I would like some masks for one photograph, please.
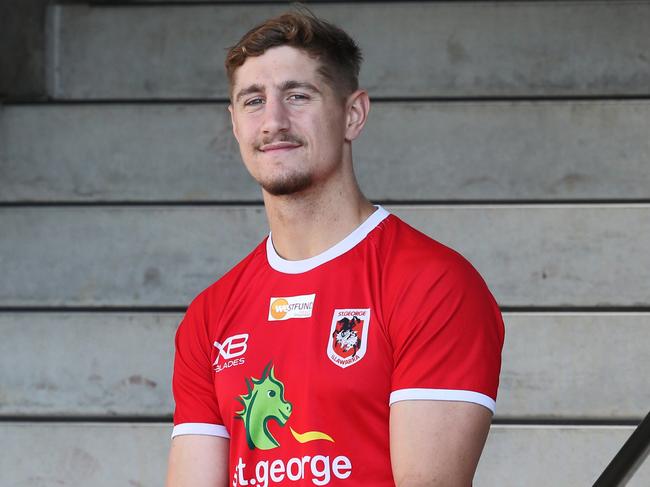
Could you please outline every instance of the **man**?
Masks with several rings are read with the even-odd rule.
[[[171,487],[272,486],[278,485],[391,486],[470,486],[487,435],[495,403],[504,328],[498,307],[480,276],[462,256],[418,232],[382,208],[373,206],[361,193],[353,173],[351,143],[361,133],[369,112],[369,97],[357,82],[361,55],[355,43],[342,30],[309,15],[290,13],[270,20],[248,32],[228,53],[226,67],[229,75],[232,125],[245,166],[261,187],[271,233],[252,253],[192,302],[177,332],[173,386],[176,403],[167,485]]]

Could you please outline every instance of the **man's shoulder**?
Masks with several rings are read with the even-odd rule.
[[[465,257],[456,250],[446,245],[408,224],[395,215],[391,215],[387,220],[386,232],[382,237],[381,245],[385,253],[387,263],[400,266],[404,269],[419,269],[423,266],[449,266],[453,267],[471,265]]]
[[[488,290],[486,282],[471,262],[458,251],[440,242],[408,224],[394,215],[386,221],[386,231],[378,245],[383,258],[383,279],[387,290],[397,291],[400,289],[421,290],[429,292],[433,289],[454,289],[459,290],[475,289],[482,293]]]

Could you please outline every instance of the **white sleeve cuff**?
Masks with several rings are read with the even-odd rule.
[[[409,388],[411,389],[401,389],[391,392],[389,402],[389,406],[396,402],[407,400],[435,400],[458,401],[475,403],[483,406],[487,408],[494,414],[496,405],[495,400],[484,394],[477,392],[464,390],[444,389]]]
[[[225,426],[205,423],[182,423],[174,426],[171,437],[183,435],[202,435],[217,436],[226,438],[230,438],[227,430]]]

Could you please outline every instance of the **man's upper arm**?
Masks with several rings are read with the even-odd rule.
[[[433,486],[466,487],[470,486],[489,430],[492,414],[486,407],[474,403],[451,401],[422,400],[420,401],[401,401],[391,405],[390,422],[390,446],[392,470],[397,487]]]
[[[217,436],[197,435],[183,435],[172,438],[169,456],[166,487],[226,487],[228,483],[228,463],[229,439]]]
[[[389,329],[394,361],[390,399],[390,442],[393,473],[398,487],[425,486],[470,486],[488,431],[495,408],[504,331],[503,323],[498,306],[478,272],[465,259],[452,257],[443,263],[427,265],[424,258],[415,271],[411,269],[408,285],[402,286],[395,302],[410,313],[395,313]]]
[[[167,481],[167,487],[223,487],[227,486],[229,440],[226,425],[222,419],[213,381],[212,356],[213,346],[206,318],[206,295],[204,291],[191,304],[176,332],[174,366],[172,386],[176,406],[174,413],[174,427],[169,458]]]

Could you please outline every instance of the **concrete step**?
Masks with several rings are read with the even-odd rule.
[[[166,424],[36,423],[0,423],[0,437],[5,448],[0,458],[0,468],[8,485],[16,487],[62,485],[90,485],[94,487],[133,486],[151,487],[164,485],[171,426]],[[533,487],[591,485],[634,429],[627,426],[551,426],[493,426],[475,478],[474,486]],[[627,485],[631,487],[647,486],[650,481],[650,463],[646,461]]]
[[[374,103],[366,130],[354,146],[356,172],[367,195],[374,200],[421,201],[493,200],[650,199],[650,100],[621,100],[615,101],[475,102],[442,103],[428,102]],[[0,202],[107,201],[260,201],[260,190],[243,168],[224,103],[209,104],[21,105],[0,108]]]
[[[374,97],[493,97],[646,95],[650,93],[650,39],[646,29],[650,22],[650,2],[563,1],[559,2],[481,2],[355,3],[315,4],[311,6],[316,13],[340,25],[356,37],[365,54],[366,62],[361,81]],[[223,66],[225,48],[233,44],[250,28],[263,19],[286,10],[285,5],[214,5],[150,7],[63,5],[53,6],[51,18],[50,95],[60,99],[108,99],[223,98],[228,95]]]
[[[195,294],[215,280],[248,253],[267,233],[265,213],[261,206],[243,207],[8,207],[0,208],[0,228],[5,229],[0,240],[0,306],[37,307],[54,306],[185,306]],[[650,204],[581,205],[396,206],[388,208],[424,232],[464,254],[481,272],[502,306],[579,307],[649,306],[648,284],[650,278]]]
[[[20,313],[2,312],[0,316],[0,371],[15,371],[2,379],[0,416],[91,416],[152,417],[171,416],[173,409],[171,383],[175,330],[182,317],[181,313]],[[504,313],[506,335],[496,418],[515,420],[640,420],[647,412],[650,396],[647,385],[648,344],[650,340],[650,313]]]

